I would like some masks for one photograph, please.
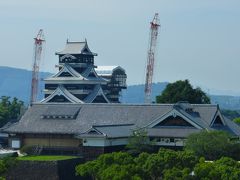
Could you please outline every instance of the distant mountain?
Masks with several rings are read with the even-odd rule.
[[[210,95],[211,101],[214,104],[219,104],[222,110],[223,109],[236,110],[240,110],[240,96],[234,96],[218,95]]]
[[[32,75],[31,71],[26,70],[22,69],[7,67],[0,66],[0,97],[3,96],[17,97],[18,99],[24,101],[26,105],[29,103],[31,84],[31,75]],[[121,101],[124,103],[144,103],[144,84],[139,85],[131,85],[125,90],[122,93]],[[219,104],[222,109],[239,110],[240,108],[240,96],[236,96],[214,95],[210,95],[211,102],[215,104]],[[160,94],[164,90],[168,83],[169,82],[163,82],[159,83],[154,83],[152,93],[152,101],[155,101],[155,97]],[[43,79],[52,75],[51,73],[45,72],[41,72],[39,79]],[[44,90],[44,85],[43,81],[40,81],[40,85],[39,89]],[[43,93],[40,90],[38,99],[43,99]]]
[[[128,86],[126,90],[123,90],[121,100],[121,102],[126,103],[143,103],[144,101],[144,87],[146,87],[142,84],[138,85],[132,85]],[[152,90],[152,96],[151,98],[153,102],[155,101],[155,97],[161,93],[166,87],[168,83],[169,82],[163,82],[159,83],[153,83]]]
[[[129,85],[126,91],[125,89],[122,94],[121,101],[124,103],[143,103],[144,101],[144,85]],[[219,104],[220,108],[223,109],[236,110],[240,110],[240,96],[236,96],[218,95],[210,95],[210,97],[212,104]],[[160,95],[165,88],[167,86],[168,82],[165,82],[161,83],[155,83],[153,84],[152,99],[153,103],[155,101],[155,97],[158,95]]]
[[[31,80],[32,72],[27,70],[0,66],[0,96],[4,96],[17,97],[18,99],[24,101],[26,105],[27,104],[29,103],[31,87]],[[43,89],[44,85],[43,81],[40,80],[43,79],[51,75],[51,73],[43,72],[41,72],[39,77],[40,81],[40,84],[39,89]],[[38,99],[42,99],[43,97],[43,93],[39,91],[39,95]]]

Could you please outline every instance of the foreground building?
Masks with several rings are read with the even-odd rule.
[[[114,151],[123,148],[127,143],[133,131],[139,128],[143,128],[146,130],[150,140],[154,139],[158,147],[176,147],[180,148],[184,146],[184,142],[191,133],[199,132],[202,130],[212,131],[210,130],[223,130],[228,132],[234,136],[240,136],[240,128],[230,120],[223,117],[217,105],[191,105],[187,103],[149,105],[106,104],[92,104],[70,103],[38,103],[31,106],[19,122],[6,130],[10,135],[10,145],[14,148],[19,148],[23,146],[37,146],[42,148],[42,153],[59,153],[82,154],[86,157],[92,158],[102,153]]]

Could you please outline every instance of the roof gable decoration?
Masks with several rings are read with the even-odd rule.
[[[86,131],[82,133],[78,134],[75,135],[76,138],[81,138],[85,137],[85,138],[89,137],[100,138],[106,138],[107,135],[104,133],[103,133],[95,128],[93,127],[95,126],[91,126],[91,128],[90,128]]]
[[[81,78],[83,81],[85,78],[83,76],[76,71],[70,66],[68,64],[64,64],[60,71],[56,74],[51,77],[57,78],[55,77],[62,77],[60,76],[64,73],[68,73],[73,77]]]
[[[61,63],[64,59],[66,63],[68,60],[69,62],[75,59],[76,59],[76,57],[70,54],[67,54],[63,55],[61,58],[60,56],[60,61]]]
[[[90,135],[94,134],[95,135],[102,135],[106,136],[107,135],[103,133],[98,130],[92,126],[92,127],[88,130],[83,134],[89,134]]]
[[[74,103],[85,103],[73,95],[68,91],[61,85],[59,85],[55,91],[50,95],[46,98],[41,101],[41,103],[47,103],[51,101],[55,96],[64,96],[69,102]]]
[[[213,126],[216,125],[218,126],[221,125],[225,126],[226,124],[222,115],[219,110],[218,110],[215,115],[210,125],[211,128]]]
[[[198,129],[203,129],[203,127],[202,127],[196,123],[194,122],[189,118],[185,116],[181,113],[175,109],[172,109],[172,110],[168,112],[162,116],[157,118],[145,127],[152,128],[156,126],[168,118],[172,116],[173,118],[174,116],[174,118],[178,116],[187,122],[185,123],[188,124],[189,124]]]

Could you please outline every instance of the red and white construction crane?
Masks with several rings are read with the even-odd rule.
[[[146,74],[145,87],[145,100],[144,98],[145,103],[151,103],[152,82],[153,78],[154,67],[155,55],[156,48],[157,42],[158,30],[160,26],[159,20],[158,17],[158,13],[155,13],[155,15],[151,23],[150,24],[150,35],[148,51],[147,58]]]
[[[43,50],[43,46],[45,42],[44,34],[42,29],[40,29],[37,35],[34,39],[34,51],[33,58],[32,75],[31,90],[30,105],[37,100],[38,94],[39,76],[39,68],[42,56]]]

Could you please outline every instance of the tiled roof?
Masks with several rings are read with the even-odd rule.
[[[82,42],[71,42],[67,41],[65,48],[65,49],[61,51],[56,53],[57,55],[72,54],[86,54],[97,55],[94,53],[92,53],[88,47],[87,43],[86,41]],[[84,52],[85,49],[87,49],[87,52]]]
[[[41,101],[43,103],[49,102],[50,100],[56,96],[58,96],[62,95],[67,99],[68,99],[69,102],[76,103],[85,103],[73,95],[67,90],[65,89],[63,85],[58,85],[58,86],[51,95],[50,95]]]
[[[19,133],[43,133],[66,134],[70,134],[79,135],[84,133],[92,127],[93,127],[110,137],[129,135],[129,130],[133,127],[125,126],[119,126],[125,124],[132,124],[136,127],[144,127],[174,109],[174,104],[155,104],[150,105],[140,104],[136,105],[126,104],[90,104],[82,103],[84,104],[76,103],[75,104],[69,103],[48,103],[46,104],[33,104],[23,116],[19,123],[7,128],[6,132]],[[211,130],[210,123],[219,109],[217,105],[192,105],[195,113],[191,115],[191,112],[184,112],[184,115],[187,115],[189,119],[199,124],[202,128]],[[182,136],[186,136],[190,133],[199,131],[198,129],[188,128],[174,128],[165,127],[161,128],[152,128],[148,135],[154,136],[155,135],[167,136],[171,137],[173,135],[177,137]],[[59,114],[63,115],[65,114],[69,115],[76,111],[76,109],[80,109],[80,110],[75,119],[43,119],[40,117],[50,111],[55,115]],[[226,123],[226,129],[228,129],[236,135],[240,135],[240,128],[234,123],[227,119],[223,119]],[[198,116],[196,121],[196,112]]]

